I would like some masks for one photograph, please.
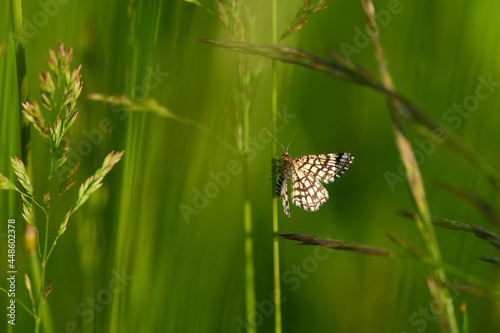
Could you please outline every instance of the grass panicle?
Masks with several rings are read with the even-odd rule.
[[[32,124],[35,129],[44,140],[47,140],[49,136],[49,128],[45,124],[45,119],[43,116],[38,103],[34,100],[31,104],[27,102],[22,104],[23,108],[22,112],[25,118]]]
[[[287,29],[280,35],[280,41],[295,33],[302,29],[307,22],[311,14],[317,13],[326,9],[328,4],[329,0],[321,0],[317,3],[313,3],[312,4],[310,0],[306,0],[301,7],[297,13],[293,21],[289,25]],[[277,43],[276,42],[273,38],[273,43]]]
[[[19,191],[15,185],[6,177],[0,173],[0,189],[7,190],[14,190]]]
[[[105,159],[102,167],[82,185],[79,196],[74,209],[70,208],[66,213],[49,251],[49,224],[53,213],[50,187],[53,181],[53,176],[65,163],[70,150],[68,132],[77,117],[76,102],[81,93],[82,85],[80,71],[81,65],[71,72],[72,49],[66,48],[63,44],[59,44],[56,51],[50,50],[49,55],[46,59],[49,70],[41,72],[40,83],[43,105],[47,112],[44,114],[36,101],[22,103],[22,113],[47,144],[50,156],[50,171],[47,176],[49,188],[43,192],[42,198],[37,198],[31,181],[23,161],[17,157],[11,157],[11,166],[23,190],[20,190],[4,176],[0,174],[1,185],[0,189],[15,190],[19,192],[23,201],[23,219],[34,229],[26,228],[35,232],[36,242],[26,241],[27,247],[32,248],[36,245],[37,251],[33,249],[28,251],[33,254],[38,252],[39,257],[33,261],[37,267],[33,272],[36,284],[40,288],[38,294],[33,293],[30,278],[26,274],[25,283],[33,308],[33,313],[20,301],[21,305],[35,318],[35,332],[39,332],[43,313],[50,313],[44,310],[48,297],[52,290],[52,284],[51,280],[45,285],[46,268],[48,260],[59,238],[65,232],[70,215],[75,211],[100,187],[105,176],[122,157],[123,152],[111,152]],[[79,165],[69,168],[65,176],[65,181],[60,184],[61,188],[59,196],[75,185],[75,175]],[[40,242],[40,232],[36,225],[35,218],[35,206],[39,207],[46,218],[45,222],[44,241]],[[47,318],[46,322],[51,323],[51,318]],[[46,329],[52,325],[45,325]]]
[[[17,176],[19,178],[17,178],[19,182],[25,190],[25,195],[28,197],[32,198],[34,194],[33,192],[33,188],[29,179],[29,177],[26,171],[24,163],[18,158],[16,157],[12,158],[11,156],[11,160],[12,168]]]
[[[76,173],[81,163],[77,163],[70,171],[66,173],[65,178],[65,179],[62,183],[60,189],[60,195],[64,193],[74,186],[76,182],[75,179]]]
[[[105,158],[101,168],[97,169],[94,175],[90,176],[80,187],[78,197],[73,212],[80,208],[88,199],[94,192],[102,186],[103,179],[112,168],[119,162],[123,155],[124,151],[116,152],[112,151]]]

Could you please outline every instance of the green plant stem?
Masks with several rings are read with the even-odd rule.
[[[253,252],[252,227],[251,204],[250,200],[244,200],[244,216],[245,244],[245,296],[246,302],[245,301],[246,319],[249,324],[248,332],[256,333],[255,322],[255,316],[253,316],[255,303],[255,290]],[[248,182],[247,178],[244,182]]]
[[[397,147],[403,162],[410,191],[418,212],[418,218],[415,219],[419,230],[427,249],[429,257],[435,262],[441,263],[441,254],[432,223],[430,211],[427,203],[426,194],[422,178],[411,144],[406,135],[403,126],[400,114],[402,107],[401,102],[390,96],[386,95],[386,101],[390,113],[393,132]],[[439,323],[442,331],[457,333],[459,332],[455,313],[449,291],[444,285],[446,278],[446,274],[443,266],[429,266],[429,272],[428,287],[434,299],[439,302],[443,310],[437,317]],[[375,17],[375,10],[371,0],[360,0],[364,10],[368,23],[371,27],[371,37],[375,55],[379,68],[382,84],[387,90],[394,91],[394,86],[380,41],[378,30]]]
[[[35,322],[35,332],[38,333],[40,328],[40,325],[42,317],[42,313],[45,302],[45,298],[43,297],[43,293],[45,286],[45,282],[46,266],[47,260],[48,238],[50,216],[47,212],[46,217],[46,225],[44,239],[44,251],[41,264],[40,292],[39,292],[37,313],[38,315]]]
[[[282,333],[281,297],[280,276],[279,240],[278,239],[278,201],[276,196],[272,194],[272,209],[273,231],[273,265],[274,287],[275,320],[275,333]],[[271,102],[271,122],[272,126],[271,130],[274,137],[276,137],[277,109],[277,62],[274,58],[272,61],[271,86],[272,91]],[[272,38],[273,44],[276,44],[278,40],[277,25],[277,0],[272,0]],[[272,140],[271,149],[271,160],[276,156],[276,144],[275,140]],[[271,193],[274,193],[274,185],[276,182],[274,172],[273,173],[273,180],[271,186]]]
[[[245,279],[246,319],[249,325],[248,332],[253,333],[257,332],[255,325],[255,318],[254,314],[255,300],[254,269],[253,252],[252,223],[250,189],[250,183],[248,171],[249,132],[249,115],[250,103],[248,103],[247,99],[243,98],[243,134],[242,146],[243,152],[242,156],[244,197],[244,203],[243,207],[244,217],[245,247]]]
[[[33,290],[37,290],[42,287],[43,283],[39,280],[42,274],[40,269],[41,265],[40,262],[40,258],[37,252],[32,252],[34,253],[30,253],[30,265],[32,274]],[[50,305],[48,302],[43,308],[43,332],[53,332],[55,331],[54,327],[54,323],[52,321],[52,316],[50,310]],[[34,315],[38,316],[38,313]]]

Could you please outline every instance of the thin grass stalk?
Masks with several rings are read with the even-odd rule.
[[[40,282],[41,282],[39,295],[38,298],[38,302],[37,313],[38,315],[35,321],[35,333],[38,333],[40,330],[40,326],[42,318],[42,313],[45,303],[45,298],[43,297],[43,293],[45,286],[44,287],[45,281],[46,269],[47,257],[48,239],[49,223],[50,219],[48,214],[46,214],[46,219],[45,223],[46,227],[44,241],[44,251],[41,264],[41,272],[40,277],[41,275]]]
[[[256,298],[255,285],[255,269],[253,249],[253,224],[252,217],[251,184],[249,172],[248,162],[250,143],[250,126],[251,90],[252,80],[251,78],[249,56],[243,56],[239,62],[239,96],[237,97],[236,122],[237,144],[242,161],[243,181],[243,203],[244,237],[245,273],[245,315],[248,326],[248,333],[257,333],[255,311]],[[234,3],[230,10],[231,16],[234,21],[231,25],[232,38],[246,38],[246,25],[249,24],[248,17],[242,14],[245,10],[243,3],[239,1]],[[223,22],[228,22],[223,6],[219,2],[220,17]],[[241,111],[241,117],[237,114]]]
[[[276,195],[272,194],[272,209],[273,231],[273,265],[274,287],[275,320],[275,333],[282,333],[281,297],[280,274],[279,242],[278,237],[278,203]],[[271,130],[274,137],[276,137],[277,109],[277,61],[273,58],[271,66],[271,126]],[[277,19],[277,0],[272,0],[272,41],[274,45],[278,42]],[[271,140],[271,160],[277,155],[277,149],[275,140]],[[274,193],[274,185],[277,182],[273,171],[273,180],[271,184],[271,193]]]
[[[246,319],[249,325],[248,333],[257,333],[254,314],[255,303],[255,288],[253,250],[252,222],[250,188],[250,182],[248,168],[249,136],[249,117],[250,103],[247,98],[243,97],[243,117],[242,144],[243,188],[244,202],[243,206],[244,218],[245,246],[245,279]]]
[[[429,208],[427,203],[426,194],[421,174],[411,145],[405,133],[400,115],[403,107],[401,102],[390,96],[386,95],[386,102],[390,113],[393,131],[397,147],[405,168],[407,180],[412,197],[417,207],[418,215],[416,219],[417,225],[427,249],[428,254],[433,261],[437,263],[441,263],[441,255],[432,222]],[[459,331],[451,297],[449,291],[444,285],[446,278],[446,274],[441,264],[440,266],[429,266],[429,273],[428,286],[433,298],[443,307],[443,312],[437,316],[442,331],[449,332],[458,333]],[[375,16],[375,10],[371,0],[360,0],[370,27],[372,42],[376,59],[379,67],[382,83],[387,90],[394,91],[394,86],[380,41]]]

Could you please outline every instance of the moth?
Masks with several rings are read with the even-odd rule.
[[[322,204],[329,198],[328,192],[321,183],[330,183],[344,174],[348,169],[354,158],[350,153],[337,153],[300,156],[292,159],[288,153],[288,149],[295,135],[295,133],[286,148],[273,136],[268,132],[279,145],[283,148],[284,152],[281,159],[278,159],[278,169],[279,177],[276,186],[276,194],[278,198],[282,198],[282,203],[285,214],[290,218],[288,191],[288,182],[291,177],[292,191],[292,202],[297,206],[309,212],[317,211]]]

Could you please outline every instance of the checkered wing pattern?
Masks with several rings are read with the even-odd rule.
[[[308,175],[311,175],[325,183],[329,183],[343,175],[353,161],[354,157],[348,153],[335,154],[330,154],[308,155],[298,157],[292,160],[293,165],[295,166],[294,170],[299,170]]]
[[[298,169],[292,173],[292,185],[293,189],[292,196],[292,202],[297,206],[308,211],[314,211],[318,210],[320,205],[324,203],[328,198],[328,192],[316,179],[313,174],[305,174],[302,170]]]
[[[321,205],[328,199],[328,192],[320,182],[329,183],[343,175],[353,161],[354,157],[350,153],[332,154],[308,155],[290,159],[287,153],[285,153],[280,169],[281,173],[277,186],[277,193],[279,197],[283,196],[283,205],[285,213],[290,216],[289,210],[287,183],[291,174],[292,182],[292,202],[299,207],[308,211],[317,211]]]

